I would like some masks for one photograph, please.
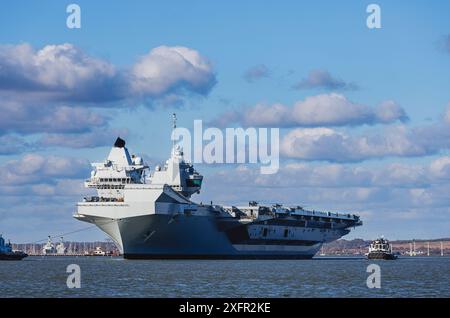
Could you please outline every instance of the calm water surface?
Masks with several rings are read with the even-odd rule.
[[[259,261],[255,260],[204,260],[125,260],[121,258],[99,257],[29,257],[21,261],[0,261],[0,297],[450,297],[450,257],[424,257],[402,258],[395,261],[371,261],[355,258],[296,260]],[[381,266],[381,289],[369,289],[366,285],[367,274],[366,269],[371,262]],[[78,264],[81,269],[81,289],[69,289],[66,285],[67,276],[66,267],[70,264]]]

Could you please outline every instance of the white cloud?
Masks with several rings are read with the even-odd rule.
[[[380,104],[375,110],[375,118],[376,116],[378,122],[383,123],[390,123],[394,122],[398,120],[404,121],[408,118],[405,112],[398,104],[391,100],[387,101],[385,101]]]
[[[359,89],[357,85],[353,83],[348,83],[338,78],[333,77],[328,71],[324,70],[313,70],[309,72],[307,77],[298,83],[293,86],[293,88],[301,90],[302,89],[316,89],[339,90],[354,90]]]
[[[206,180],[214,189],[205,188],[202,195],[229,204],[238,204],[234,201],[243,203],[243,196],[249,200],[258,200],[265,203],[284,202],[291,204],[303,204],[330,209],[347,209],[355,211],[363,210],[377,212],[377,208],[387,210],[400,210],[404,207],[404,212],[415,208],[435,208],[448,207],[450,200],[448,193],[450,189],[450,158],[445,156],[437,158],[426,164],[414,164],[394,163],[370,167],[360,166],[352,164],[340,164],[320,165],[308,163],[290,163],[282,165],[276,175],[261,175],[256,167],[244,166],[224,170],[210,177]],[[446,171],[444,175],[434,173],[437,165]]]
[[[416,165],[397,163],[391,163],[382,168],[371,172],[373,175],[372,184],[379,187],[415,188],[428,187],[437,180],[429,176],[430,166]]]
[[[136,64],[128,68],[119,69],[109,62],[101,59],[90,56],[72,44],[65,43],[58,45],[48,45],[36,51],[30,44],[10,45],[0,45],[0,92],[9,99],[31,101],[38,99],[42,101],[93,102],[112,102],[124,99],[142,98],[162,98],[166,94],[176,92],[180,94],[195,93],[203,95],[207,94],[216,82],[214,71],[208,60],[197,51],[186,47],[178,46],[171,47],[161,46],[153,49],[146,55],[142,56]],[[103,106],[111,106],[106,103]]]
[[[349,100],[343,95],[334,93],[311,96],[301,101],[298,101],[291,107],[278,103],[271,105],[258,104],[242,112],[235,112],[233,116],[226,115],[229,122],[239,122],[245,126],[297,127],[345,126],[354,126],[366,124],[371,125],[379,123],[385,124],[392,123],[396,121],[407,121],[407,116],[404,110],[393,101],[387,101],[374,108],[353,102]]]
[[[287,106],[277,103],[270,106],[258,104],[253,107],[249,108],[244,114],[240,114],[240,116],[234,116],[246,126],[274,126],[278,125],[283,126],[286,124],[288,125],[292,124],[293,119],[290,115],[290,110]]]
[[[269,77],[270,73],[270,71],[267,66],[263,64],[259,64],[251,67],[247,70],[245,72],[243,76],[246,81],[250,83],[251,83],[257,80],[265,77]]]
[[[57,179],[54,184],[34,184],[30,186],[30,191],[37,196],[45,197],[50,196],[75,196],[80,198],[87,193],[93,191],[90,191],[84,187],[84,179]]]
[[[445,156],[437,159],[432,162],[430,166],[430,173],[437,178],[442,179],[450,179],[450,157]]]
[[[107,146],[111,145],[118,136],[126,137],[128,133],[128,129],[91,129],[93,130],[85,133],[71,134],[46,134],[41,138],[37,141],[36,146],[43,147],[57,147],[80,148],[92,148],[102,146]]]
[[[413,128],[409,128],[405,125],[401,125],[389,127],[381,131],[381,133],[372,133],[352,135],[329,128],[300,128],[292,130],[282,138],[280,148],[281,155],[289,158],[293,158],[305,160],[324,160],[332,162],[353,162],[376,158],[380,158],[392,156],[405,157],[416,157],[437,154],[441,151],[450,148],[450,130],[448,126],[440,123],[428,126]]]
[[[0,155],[11,155],[21,153],[25,151],[30,151],[33,149],[31,145],[22,138],[14,135],[3,135],[5,136],[0,136]]]
[[[259,187],[280,188],[290,187],[295,188],[387,188],[427,188],[431,186],[444,183],[450,180],[450,157],[444,156],[433,160],[428,164],[418,165],[399,163],[393,163],[371,167],[361,166],[353,164],[319,164],[294,162],[282,165],[278,173],[270,176],[260,174],[258,169],[243,165],[230,170],[223,170],[216,175],[217,179],[222,179],[224,183],[236,184]],[[439,173],[435,173],[438,166]]]
[[[26,134],[43,133],[41,132],[54,133],[76,133],[89,131],[93,127],[104,127],[107,123],[107,117],[99,114],[83,107],[54,106],[52,105],[42,106],[34,104],[25,104],[20,102],[4,101],[0,101],[0,111],[2,115],[0,118],[0,134],[15,133]]]
[[[25,155],[19,159],[9,161],[0,166],[0,186],[5,187],[26,186],[38,183],[52,184],[55,180],[63,178],[77,178],[88,175],[90,170],[90,165],[88,161],[84,159],[58,156],[45,156],[30,153]],[[26,196],[26,193],[21,194]]]
[[[216,82],[215,73],[210,62],[196,50],[180,46],[160,46],[141,57],[135,65],[120,70],[107,61],[90,56],[74,45],[66,43],[59,45],[49,45],[37,50],[28,44],[12,45],[0,45],[0,137],[3,144],[0,155],[18,154],[26,150],[33,151],[32,147],[59,146],[76,148],[101,146],[108,142],[100,139],[117,133],[107,127],[110,117],[88,109],[94,105],[98,107],[129,106],[143,101],[145,105],[161,104],[174,106],[184,102],[186,96],[191,94],[206,95]],[[46,134],[36,143],[30,144],[13,134],[29,135]]]
[[[216,82],[215,77],[211,63],[197,51],[192,49],[180,46],[171,47],[165,46],[161,46],[151,50],[148,54],[141,57],[131,70],[132,78],[132,90],[140,94],[156,96],[181,89],[187,89],[202,94],[207,93]]]
[[[39,50],[35,50],[28,44],[0,46],[0,90],[26,92],[33,96],[39,93],[41,97],[45,96],[54,99],[98,99],[100,93],[104,93],[104,84],[115,78],[117,73],[113,65],[103,60],[91,57],[72,44],[65,43],[60,45],[48,45]]]
[[[350,101],[343,95],[332,93],[308,97],[303,101],[295,103],[291,113],[293,118],[294,122],[301,126],[345,125],[350,124],[368,123],[374,120],[374,113],[370,108]]]

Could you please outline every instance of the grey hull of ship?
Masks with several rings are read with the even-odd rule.
[[[237,220],[221,220],[213,216],[193,216],[179,215],[173,216],[160,214],[125,218],[114,222],[114,224],[97,220],[96,224],[112,237],[116,242],[120,242],[124,258],[131,259],[311,259],[321,247],[322,242],[318,241],[305,244],[296,244],[288,240],[274,244],[270,242],[234,241],[227,230],[244,226]],[[108,224],[103,227],[101,223]]]

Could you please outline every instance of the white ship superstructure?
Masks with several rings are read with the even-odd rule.
[[[397,257],[392,251],[392,246],[389,242],[388,240],[383,237],[380,238],[373,241],[372,242],[369,247],[369,251],[366,256],[370,259],[382,259],[393,260],[397,258]]]
[[[67,248],[65,246],[63,239],[63,237],[61,237],[61,239],[59,243],[57,244],[55,248],[56,248],[56,254],[59,255],[65,255],[67,252]]]
[[[252,202],[247,206],[224,206],[199,204],[191,201],[191,196],[200,191],[203,177],[194,169],[193,165],[184,160],[182,149],[174,146],[170,157],[163,167],[156,166],[152,174],[146,177],[148,168],[140,157],[130,155],[122,139],[118,137],[106,161],[94,164],[90,179],[85,182],[86,187],[97,189],[98,196],[88,197],[77,204],[77,213],[73,216],[79,220],[94,223],[111,237],[117,244],[125,258],[311,258],[321,247],[323,243],[335,240],[348,233],[352,227],[362,224],[358,216],[351,214],[341,214],[326,212],[308,211],[301,207],[265,206]]]
[[[43,246],[42,250],[42,254],[45,255],[53,255],[57,253],[57,250],[55,246],[52,241],[50,236],[48,236],[48,238],[47,243]]]

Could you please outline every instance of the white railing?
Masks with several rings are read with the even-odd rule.
[[[275,207],[265,206],[224,206],[224,208],[230,211],[234,209],[240,210],[242,212],[248,214],[247,211],[258,209],[258,214],[261,215],[262,210],[261,212],[260,208],[265,208],[272,213],[283,214],[287,214],[305,216],[332,218],[336,219],[351,220],[359,220],[358,216],[351,214],[338,213],[330,212],[326,212],[311,210],[306,210],[302,208],[295,207],[283,207],[279,205]]]

